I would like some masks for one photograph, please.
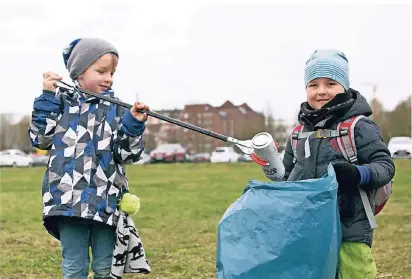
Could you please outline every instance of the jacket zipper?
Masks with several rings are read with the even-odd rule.
[[[315,161],[315,171],[314,176],[316,179],[317,175],[317,168],[318,158],[320,146],[322,142],[322,140],[324,139],[320,138],[318,144],[316,152]]]

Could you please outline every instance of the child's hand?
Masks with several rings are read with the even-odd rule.
[[[141,110],[146,111],[150,110],[148,106],[143,103],[136,101],[133,105],[133,106],[130,110],[131,114],[138,120],[142,122],[145,122],[147,119],[147,115],[146,113],[142,113],[137,110]]]
[[[357,191],[357,188],[360,184],[361,180],[361,176],[356,166],[350,163],[344,162],[342,163],[334,163],[333,166],[335,170],[336,176],[337,181],[339,185],[341,191],[349,193],[354,193],[352,192]]]
[[[62,77],[52,72],[46,72],[44,73],[43,74],[43,90],[47,90],[49,91],[56,92],[56,81],[58,80],[62,80]]]

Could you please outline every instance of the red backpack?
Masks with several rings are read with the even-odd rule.
[[[337,130],[319,130],[311,132],[302,132],[303,125],[298,125],[294,128],[290,137],[292,149],[294,156],[294,164],[296,161],[296,155],[299,139],[308,138],[311,134],[315,133],[317,138],[327,138],[336,137],[338,144],[340,150],[345,159],[351,163],[356,164],[358,163],[354,132],[355,126],[358,121],[365,116],[361,115],[359,116],[355,116],[344,121],[338,124]],[[384,186],[376,190],[372,194],[374,199],[375,207],[374,214],[373,212],[366,192],[361,187],[359,190],[364,208],[372,229],[377,227],[375,215],[379,214],[386,204],[392,192],[392,186],[393,180]],[[305,155],[308,148],[305,147]]]

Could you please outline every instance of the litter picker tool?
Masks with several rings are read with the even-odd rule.
[[[187,129],[218,139],[222,141],[227,142],[233,144],[239,148],[244,154],[251,155],[254,151],[251,140],[245,140],[245,141],[223,135],[200,127],[174,118],[169,117],[153,111],[148,110],[146,111],[138,111],[142,113],[145,113],[149,116],[168,122]],[[129,109],[133,106],[132,105],[110,97],[102,95],[77,87],[68,84],[62,81],[57,81],[57,87],[70,90],[75,90],[83,94],[95,97],[109,102]]]

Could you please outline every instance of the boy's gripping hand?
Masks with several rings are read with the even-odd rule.
[[[371,174],[370,169],[366,166],[358,165],[354,165],[350,163],[345,162],[343,163],[337,163],[333,164],[335,170],[337,181],[341,190],[345,192],[352,192],[357,189],[358,186],[362,187],[370,182]]]
[[[62,77],[55,73],[48,71],[50,72],[47,72],[43,73],[43,90],[51,91],[52,92],[56,92],[56,81],[58,80],[62,80]]]
[[[131,114],[138,120],[142,122],[145,122],[147,119],[147,114],[140,111],[146,111],[150,110],[148,106],[141,102],[136,101],[133,105],[133,106],[130,110]]]
[[[353,165],[349,163],[334,163],[333,166],[336,174],[336,178],[339,186],[339,189],[343,192],[353,192],[356,190],[360,183],[360,174],[356,167]]]

